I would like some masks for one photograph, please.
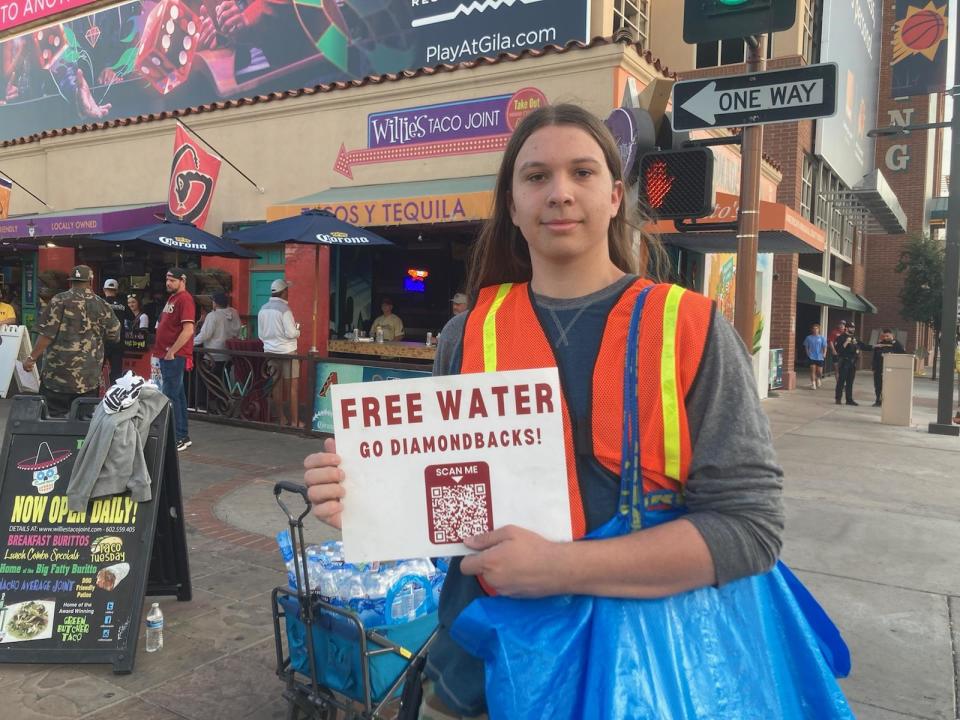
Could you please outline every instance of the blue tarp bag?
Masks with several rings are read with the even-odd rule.
[[[832,621],[786,567],[779,563],[771,572],[738,580],[719,588],[707,587],[660,599],[647,600],[576,596],[558,596],[529,600],[494,597],[476,599],[457,618],[450,633],[466,650],[484,661],[488,712],[491,719],[648,720],[754,720],[758,718],[836,720],[854,717],[834,676],[849,672],[849,653]],[[633,531],[631,515],[639,517],[643,528],[678,517],[676,511],[662,513],[644,508],[639,460],[639,435],[636,393],[639,322],[647,292],[640,294],[631,320],[624,388],[624,448],[634,448],[623,455],[621,491],[629,498],[640,498],[631,509],[629,502],[609,521],[582,541],[620,536]]]

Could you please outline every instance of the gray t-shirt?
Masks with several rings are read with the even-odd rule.
[[[715,311],[697,377],[685,400],[693,453],[685,494],[688,512],[684,517],[699,530],[712,556],[718,585],[771,569],[778,556],[784,523],[782,496],[783,473],[776,460],[769,425],[760,404],[749,354],[729,322]],[[536,311],[562,365],[574,368],[593,365],[599,339],[592,345],[588,338],[598,336],[609,309],[633,278],[625,277],[603,290],[581,298],[563,300],[534,296]],[[445,631],[467,603],[480,594],[474,579],[461,576],[455,563],[441,602],[440,617],[442,631],[430,653],[427,673],[435,680],[440,698],[466,715],[482,712],[482,689],[472,687],[465,677],[482,673],[482,665],[454,645]],[[467,313],[453,317],[441,331],[434,366],[434,375],[456,374],[461,364],[462,340]],[[579,399],[567,397],[572,412]],[[598,478],[603,482],[613,482],[615,494],[617,479]],[[616,504],[603,519],[612,515]]]

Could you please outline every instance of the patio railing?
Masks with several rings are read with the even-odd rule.
[[[279,355],[249,348],[262,347],[258,341],[238,341],[230,341],[227,349],[211,350],[197,347],[194,352],[194,370],[187,374],[187,399],[189,411],[196,416],[212,421],[305,433],[310,433],[313,402],[315,360],[308,355]]]

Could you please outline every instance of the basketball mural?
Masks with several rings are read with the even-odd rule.
[[[948,0],[896,0],[896,21],[894,27],[891,92],[891,97],[903,97],[944,91],[947,54],[948,20]]]

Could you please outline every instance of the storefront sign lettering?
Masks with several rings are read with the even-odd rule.
[[[887,169],[896,172],[904,171],[908,170],[911,157],[908,144],[904,143],[892,145],[886,151],[884,159]],[[910,124],[916,108],[906,108],[887,111],[890,125],[895,126],[906,126]]]
[[[0,31],[6,30],[24,25],[60,13],[92,4],[93,0],[10,0],[0,4]]]
[[[332,213],[340,220],[362,226],[394,225],[474,220],[486,218],[489,214],[492,193],[488,191],[456,195],[341,203],[334,205],[317,206]],[[336,239],[327,241],[320,239],[331,244],[362,244],[363,238]]]
[[[907,170],[909,166],[910,157],[908,145],[904,144],[899,144],[890,146],[885,155],[885,164],[888,169],[895,172]]]
[[[513,93],[464,101],[386,111],[369,115],[367,124],[368,148],[348,151],[343,144],[333,167],[338,172],[352,179],[352,167],[356,165],[488,152],[501,151],[516,125],[525,115],[547,104],[546,96],[538,89],[529,87]]]
[[[74,231],[93,232],[100,231],[100,222],[96,219],[86,219],[81,220],[55,221],[51,222],[50,226],[53,233],[64,233]]]
[[[509,133],[506,121],[506,104],[512,95],[500,95],[461,102],[448,103],[376,113],[368,116],[368,148],[376,148],[439,140]]]

